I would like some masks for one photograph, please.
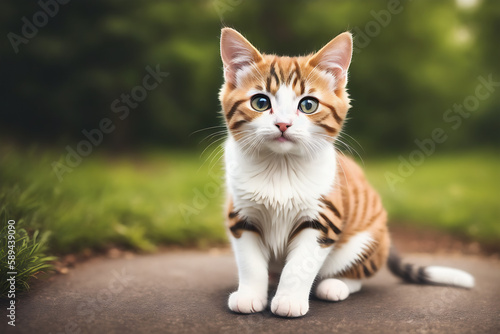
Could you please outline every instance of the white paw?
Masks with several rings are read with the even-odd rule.
[[[256,297],[254,293],[248,292],[236,291],[229,296],[228,305],[231,311],[241,313],[251,313],[260,312],[264,310],[267,305],[267,296],[262,298]]]
[[[288,317],[299,317],[304,315],[308,312],[309,306],[309,302],[308,298],[299,298],[294,296],[288,295],[283,295],[281,296],[275,296],[272,301],[271,306],[271,311],[275,314],[279,316]]]
[[[319,298],[324,300],[333,301],[340,301],[346,299],[349,295],[350,292],[348,287],[345,283],[340,280],[336,279],[325,279],[320,282],[316,288],[315,294]]]

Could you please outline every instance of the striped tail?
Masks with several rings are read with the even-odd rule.
[[[465,271],[446,267],[436,266],[419,266],[412,264],[403,262],[394,246],[391,246],[390,252],[387,264],[391,272],[396,276],[401,277],[405,282],[424,284],[432,284],[472,288],[474,285],[474,277]]]

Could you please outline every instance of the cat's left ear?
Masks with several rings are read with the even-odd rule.
[[[224,67],[224,75],[226,82],[236,84],[236,75],[239,70],[253,63],[256,63],[262,60],[262,56],[256,48],[251,43],[235,30],[230,28],[223,28],[221,32],[221,56]]]
[[[353,45],[352,34],[348,32],[344,32],[336,37],[310,58],[308,62],[310,66],[319,68],[334,75],[338,84],[342,83],[345,85],[347,81],[347,72],[351,61]]]

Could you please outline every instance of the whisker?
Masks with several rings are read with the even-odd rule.
[[[196,133],[212,129],[219,128],[224,128],[227,126],[223,125],[216,125],[218,126],[214,126],[201,129],[195,131],[190,134],[189,137]]]
[[[224,130],[223,130],[210,134],[201,140],[198,144],[200,144],[206,140],[211,139],[209,138],[216,137],[221,135],[225,135],[228,133]]]

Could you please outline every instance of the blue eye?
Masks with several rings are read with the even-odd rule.
[[[271,105],[270,101],[268,97],[262,94],[258,94],[254,96],[253,96],[251,100],[251,105],[253,109],[259,112],[262,112],[266,110],[270,109]]]
[[[299,110],[306,114],[311,114],[315,112],[318,108],[318,100],[314,99],[316,98],[308,97],[306,97],[302,99],[299,104]]]

